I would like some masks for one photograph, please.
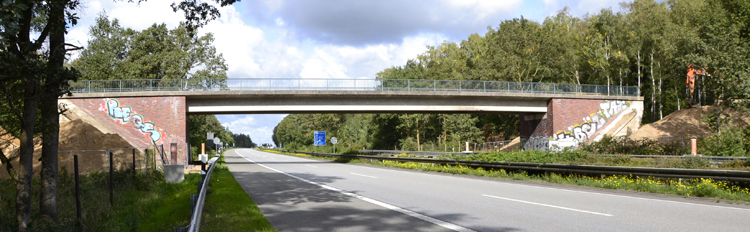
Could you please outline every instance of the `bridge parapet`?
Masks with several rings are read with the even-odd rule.
[[[86,80],[70,83],[72,93],[121,92],[207,91],[280,90],[346,91],[400,91],[431,92],[497,92],[520,93],[560,94],[594,95],[611,96],[639,96],[639,91],[637,87],[629,86],[583,85],[556,83],[541,83],[519,82],[458,80],[438,80],[354,79],[310,79],[288,78],[231,78],[227,79],[141,79],[115,80]]]

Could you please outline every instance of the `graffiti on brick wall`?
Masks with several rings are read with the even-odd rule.
[[[589,116],[584,118],[582,123],[569,126],[567,131],[559,131],[551,138],[556,142],[552,144],[560,148],[572,146],[576,146],[580,143],[588,140],[594,136],[596,132],[600,130],[609,121],[616,115],[631,105],[629,101],[604,101],[599,104],[599,110]]]
[[[107,115],[112,118],[117,122],[123,124],[131,123],[135,128],[149,137],[154,143],[158,142],[164,138],[166,138],[166,132],[162,129],[156,127],[155,123],[146,120],[142,115],[135,113],[130,106],[121,106],[117,99],[105,99],[100,108],[101,111],[106,111]]]
[[[523,146],[524,150],[531,150],[546,151],[549,149],[550,145],[550,138],[545,136],[535,136],[527,139],[522,137],[522,141],[525,145]]]

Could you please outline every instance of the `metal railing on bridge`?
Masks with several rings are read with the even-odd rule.
[[[227,79],[138,79],[116,80],[84,80],[70,83],[70,90],[74,93],[119,92],[168,91],[210,91],[233,90],[309,90],[334,91],[338,90],[361,91],[433,91],[470,92],[507,92],[528,93],[575,94],[621,96],[639,96],[639,88],[631,86],[581,85],[573,84],[491,81],[449,80],[378,79],[327,79],[271,78],[231,78]]]

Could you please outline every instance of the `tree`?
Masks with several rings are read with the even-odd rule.
[[[103,12],[97,17],[96,24],[90,28],[90,46],[83,50],[80,56],[72,65],[82,71],[82,79],[89,80],[112,79],[190,79],[194,85],[208,79],[226,79],[226,72],[227,68],[222,54],[217,54],[216,49],[212,44],[214,40],[212,33],[199,37],[187,31],[187,24],[183,23],[177,28],[169,30],[165,24],[154,24],[150,27],[142,31],[135,31],[131,29],[121,27],[117,19],[109,20],[106,14]]]
[[[76,79],[76,71],[64,66],[67,51],[79,48],[64,42],[68,24],[76,25],[78,17],[76,13],[80,5],[79,0],[55,0],[51,1],[35,0],[3,1],[0,11],[0,61],[3,68],[0,77],[4,97],[3,102],[12,111],[3,113],[17,118],[20,126],[19,137],[21,144],[16,182],[17,193],[16,206],[17,220],[19,231],[26,231],[31,221],[31,170],[33,150],[33,137],[39,109],[46,125],[50,129],[43,132],[42,172],[42,201],[40,205],[41,215],[57,222],[56,206],[57,160],[57,141],[59,109],[57,107],[57,98],[66,92],[69,81]],[[210,20],[220,17],[218,10],[212,5],[194,0],[184,0],[178,4],[173,2],[173,10],[184,10],[187,21],[186,27],[190,33]],[[222,6],[231,4],[237,0],[214,0]],[[46,48],[42,46],[45,41],[50,42]]]
[[[232,133],[232,136],[234,140],[234,146],[236,147],[253,148],[257,146],[258,145],[254,143],[250,137],[250,135],[242,134],[236,134]]]

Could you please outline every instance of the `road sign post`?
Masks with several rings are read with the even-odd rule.
[[[332,137],[331,140],[332,145],[333,143],[333,151],[334,155],[336,153],[335,150],[335,146],[337,143],[338,142],[336,137]]]
[[[212,139],[214,140],[213,141],[215,145],[216,153],[218,156],[219,152],[218,154],[219,150],[218,152],[218,146],[221,141],[220,142],[220,138],[216,137]]]

